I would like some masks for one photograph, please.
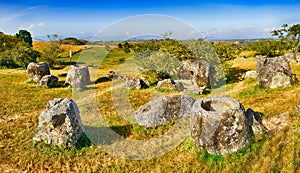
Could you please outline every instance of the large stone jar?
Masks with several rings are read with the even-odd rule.
[[[246,146],[249,141],[251,136],[250,129],[247,123],[245,113],[244,107],[237,101],[231,98],[225,97],[208,97],[196,101],[193,106],[191,111],[192,115],[190,119],[191,137],[192,140],[196,146],[206,149],[208,153],[213,154],[220,154],[222,155],[237,151],[241,148]]]

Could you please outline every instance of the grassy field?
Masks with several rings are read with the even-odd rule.
[[[27,72],[23,70],[13,69],[15,70],[0,70],[0,154],[0,172],[19,172],[23,171],[32,172],[300,172],[300,117],[295,111],[295,106],[300,103],[299,99],[300,88],[299,84],[291,87],[263,90],[258,88],[255,80],[248,79],[238,82],[232,82],[226,86],[226,95],[234,98],[241,102],[246,109],[250,107],[259,112],[263,113],[263,118],[271,117],[284,112],[288,112],[291,124],[281,131],[269,136],[255,136],[248,147],[237,152],[226,156],[214,156],[198,150],[188,138],[175,148],[163,155],[155,158],[144,160],[133,160],[123,159],[104,152],[103,148],[90,143],[86,137],[82,137],[75,148],[61,148],[48,145],[42,142],[38,143],[32,141],[38,125],[38,116],[45,108],[48,101],[54,98],[73,96],[72,90],[62,85],[56,88],[42,88],[33,83],[28,82]],[[125,119],[117,112],[110,87],[115,86],[111,81],[88,86],[96,92],[96,99],[99,111],[106,124],[119,134],[129,139],[145,140],[161,136],[176,124],[176,121],[160,127],[149,129],[141,127]],[[111,52],[106,59],[100,60],[101,64],[100,68],[95,68],[99,62],[98,55],[100,49],[91,49],[80,54],[79,61],[85,60],[96,75],[104,74],[111,70],[117,70],[122,74],[139,75],[130,70],[137,67],[124,65],[132,61],[131,54],[126,54],[121,51]],[[143,90],[130,90],[128,96],[132,109],[136,109],[147,102],[149,98],[164,94],[171,94],[173,91],[163,92],[155,91],[151,88]],[[234,70],[241,71],[255,69],[255,59],[237,59],[232,62]],[[65,78],[63,74],[67,73],[68,67],[58,70],[51,70],[52,74],[59,76],[59,80],[63,83]],[[291,64],[293,72],[300,78],[300,64]],[[120,58],[125,58],[125,64],[121,63]],[[196,99],[210,94],[202,96],[195,96]],[[82,95],[86,96],[83,90]],[[87,60],[88,56],[92,59]]]

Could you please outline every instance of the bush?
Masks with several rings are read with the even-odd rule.
[[[150,85],[155,85],[160,81],[162,80],[171,78],[170,75],[167,74],[163,72],[159,71],[151,70],[146,71],[142,72],[142,77],[146,80],[147,80],[149,85],[152,86]]]
[[[1,52],[0,55],[0,69],[12,68],[16,68],[19,67],[16,63],[14,59],[10,56],[9,57],[9,53],[5,52]]]

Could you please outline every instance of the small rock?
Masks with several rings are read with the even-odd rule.
[[[39,86],[48,87],[52,87],[57,86],[58,78],[56,76],[50,75],[46,75],[40,80],[39,85]]]
[[[146,84],[148,83],[143,80],[138,78],[135,79],[126,79],[125,86],[126,88],[133,89],[143,89],[148,88],[150,87]]]
[[[245,78],[249,78],[256,79],[257,78],[257,74],[256,70],[249,70],[251,71],[246,71],[245,76]]]
[[[141,107],[136,111],[134,113],[135,118],[138,124],[144,126],[149,127],[153,127],[165,124],[173,120],[176,120],[190,115],[190,113],[192,106],[195,101],[192,97],[183,95],[169,95],[165,96],[162,96],[151,101]]]
[[[84,130],[81,120],[79,110],[76,104],[72,99],[66,98],[56,98],[49,101],[46,107],[46,110],[40,114],[39,119],[39,123],[38,128],[33,140],[38,141],[44,141],[49,144],[53,145],[62,146],[75,146],[75,145],[82,134],[83,134]]]
[[[42,77],[46,75],[50,75],[50,70],[49,66],[45,62],[41,62],[35,63],[36,62],[32,62],[28,64],[27,71],[28,75],[30,79],[36,82],[39,82],[42,78]]]

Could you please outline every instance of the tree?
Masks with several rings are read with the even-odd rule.
[[[122,44],[120,43],[118,43],[118,49],[122,49]]]
[[[296,54],[299,48],[300,38],[300,24],[294,24],[290,25],[286,24],[283,24],[280,29],[276,30],[274,30],[270,33],[272,33],[272,36],[278,36],[278,37],[281,41],[290,40],[289,44],[290,42],[291,49],[294,54],[294,58],[296,58]]]
[[[125,42],[123,48],[123,49],[125,53],[129,53],[130,51],[130,46],[128,42]]]
[[[61,52],[60,47],[60,42],[57,34],[53,34],[51,35],[47,35],[48,38],[50,42],[50,45],[42,49],[42,60],[46,62],[47,62],[50,67],[53,67],[54,64],[56,64],[58,56],[59,53]]]
[[[283,55],[285,51],[289,49],[288,41],[286,40],[271,40],[263,39],[253,44],[250,44],[248,45],[250,50],[255,51],[257,55],[261,55],[269,57],[274,57]]]
[[[11,51],[11,55],[16,62],[17,63],[22,66],[26,68],[29,63],[31,62],[35,62],[38,56],[39,58],[40,54],[39,52],[32,49],[33,48],[28,48],[27,46],[20,44],[18,46],[14,47]]]
[[[30,32],[29,32],[26,30],[19,30],[19,33],[16,34],[16,38],[20,39],[22,41],[28,44],[29,47],[32,47],[32,38]]]
[[[218,56],[219,57],[221,62],[223,62],[235,59],[239,54],[240,54],[241,50],[237,44],[218,43],[216,43],[212,45],[214,46],[214,47]]]

